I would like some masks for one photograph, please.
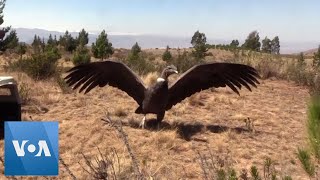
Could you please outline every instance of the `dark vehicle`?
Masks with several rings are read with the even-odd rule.
[[[4,121],[21,121],[21,101],[19,95],[16,81],[11,77],[9,76],[0,76],[0,128],[3,129]]]

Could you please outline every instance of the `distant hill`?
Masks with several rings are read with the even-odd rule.
[[[318,49],[316,48],[312,49],[302,52],[305,54],[303,55],[309,56],[313,56],[314,54],[315,53],[316,53]]]
[[[119,48],[131,48],[136,41],[143,48],[164,48],[168,45],[173,48],[176,47],[185,48],[191,46],[191,37],[164,36],[162,35],[142,35],[124,34],[118,35],[108,34],[108,38],[112,43],[114,47]],[[58,39],[59,36],[64,34],[64,32],[52,31],[42,29],[16,28],[16,31],[21,42],[32,43],[35,34],[46,39],[48,38],[49,34],[56,35]],[[281,41],[281,36],[280,38],[281,53],[289,54],[293,53],[297,53],[306,51],[306,50],[318,47],[318,42],[285,42]],[[208,43],[213,44],[229,44],[232,40],[221,39],[217,39],[219,38],[214,39],[207,37]],[[89,33],[89,45],[97,39],[99,33]],[[76,37],[78,34],[78,32],[70,32],[73,37]],[[243,43],[243,39],[239,38],[241,44]]]
[[[164,48],[168,45],[171,47],[179,47],[183,48],[192,46],[190,45],[191,37],[175,37],[155,35],[109,35],[108,33],[108,38],[112,43],[114,47],[119,48],[131,48],[137,41],[142,48]],[[16,31],[20,41],[28,43],[32,43],[35,34],[46,39],[47,39],[50,34],[56,35],[58,40],[60,35],[64,35],[65,32],[51,31],[40,29],[16,28]],[[89,33],[89,45],[96,40],[99,34],[97,33]],[[208,39],[209,43],[230,43],[223,40],[212,40]],[[68,32],[74,37],[78,36],[78,32]]]

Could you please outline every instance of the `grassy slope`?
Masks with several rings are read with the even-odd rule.
[[[133,150],[142,168],[151,175],[170,179],[176,179],[180,177],[198,179],[203,177],[197,154],[198,150],[204,155],[208,150],[208,145],[213,154],[231,164],[239,171],[243,168],[249,169],[252,164],[262,168],[265,157],[269,157],[277,162],[276,168],[284,173],[292,175],[293,179],[303,179],[307,178],[295,154],[298,147],[306,145],[306,138],[305,121],[307,117],[306,112],[306,103],[308,96],[308,90],[285,81],[273,80],[264,80],[259,87],[252,92],[241,90],[241,96],[231,93],[231,89],[223,88],[212,91],[208,90],[197,94],[191,98],[187,99],[166,113],[165,120],[168,124],[182,123],[181,127],[170,127],[159,131],[147,130],[125,126],[124,130],[127,134]],[[113,146],[118,151],[123,167],[129,167],[131,162],[123,143],[114,129],[106,125],[100,120],[106,111],[109,111],[114,119],[139,120],[143,117],[133,113],[137,106],[135,102],[123,92],[113,88],[98,88],[86,95],[76,93],[68,94],[62,94],[58,86],[52,82],[34,82],[24,75],[15,73],[10,73],[20,82],[24,82],[37,91],[31,91],[32,103],[23,107],[23,119],[30,119],[47,121],[56,120],[60,122],[60,155],[73,173],[78,177],[87,177],[80,164],[85,165],[81,152],[90,157],[98,155],[97,147],[104,151],[110,151]],[[254,121],[254,132],[248,132],[243,120],[248,117]],[[65,178],[69,175],[61,165],[59,178]],[[187,140],[181,137],[181,130],[192,132]],[[127,116],[123,117],[114,116],[118,110],[126,111]],[[3,139],[0,143],[1,156],[3,157]],[[40,110],[44,108],[50,109],[45,114]],[[9,75],[1,70],[0,75]],[[225,127],[220,131],[217,126]],[[4,166],[0,165],[0,169],[2,172]],[[205,104],[196,103],[200,101]]]

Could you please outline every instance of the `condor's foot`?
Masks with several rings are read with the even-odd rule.
[[[140,126],[143,130],[145,127],[146,116],[145,114],[142,120],[139,125],[139,128]]]

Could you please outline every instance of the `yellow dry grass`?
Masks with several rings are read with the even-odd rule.
[[[283,175],[288,174],[295,179],[308,179],[307,175],[302,168],[296,155],[297,148],[307,146],[305,123],[307,117],[306,112],[306,103],[309,96],[306,88],[300,87],[286,81],[274,80],[265,80],[252,92],[242,89],[240,97],[227,88],[211,89],[197,94],[177,105],[167,112],[164,121],[170,124],[177,124],[160,130],[141,129],[128,126],[124,126],[124,130],[128,135],[129,142],[141,168],[149,175],[163,179],[202,179],[203,175],[197,153],[206,154],[209,146],[212,153],[224,159],[228,158],[239,173],[242,168],[249,169],[251,165],[255,165],[261,169],[265,158],[269,157],[276,161],[278,170],[282,171]],[[135,101],[123,92],[112,87],[98,88],[85,95],[74,92],[70,94],[63,94],[54,81],[35,82],[25,75],[18,73],[5,73],[1,71],[0,75],[13,75],[19,83],[24,82],[32,88],[31,95],[31,103],[23,107],[23,119],[27,121],[31,120],[42,121],[59,121],[59,148],[60,155],[73,173],[80,179],[90,179],[89,175],[82,168],[85,164],[82,153],[91,158],[99,154],[97,148],[104,151],[111,151],[111,148],[115,148],[119,154],[123,167],[130,167],[131,160],[125,147],[118,133],[111,127],[105,124],[101,119],[108,111],[114,120],[141,120],[142,116],[134,114],[137,105]],[[70,179],[69,174],[60,163],[59,179]],[[244,119],[249,118],[254,121],[254,132],[248,131]],[[154,81],[156,74],[151,74],[143,79],[149,84]],[[1,139],[0,144],[0,156],[3,157],[4,143]],[[0,169],[2,173],[4,168],[1,164]],[[40,111],[45,108],[49,111]],[[0,179],[4,178],[1,172]]]

